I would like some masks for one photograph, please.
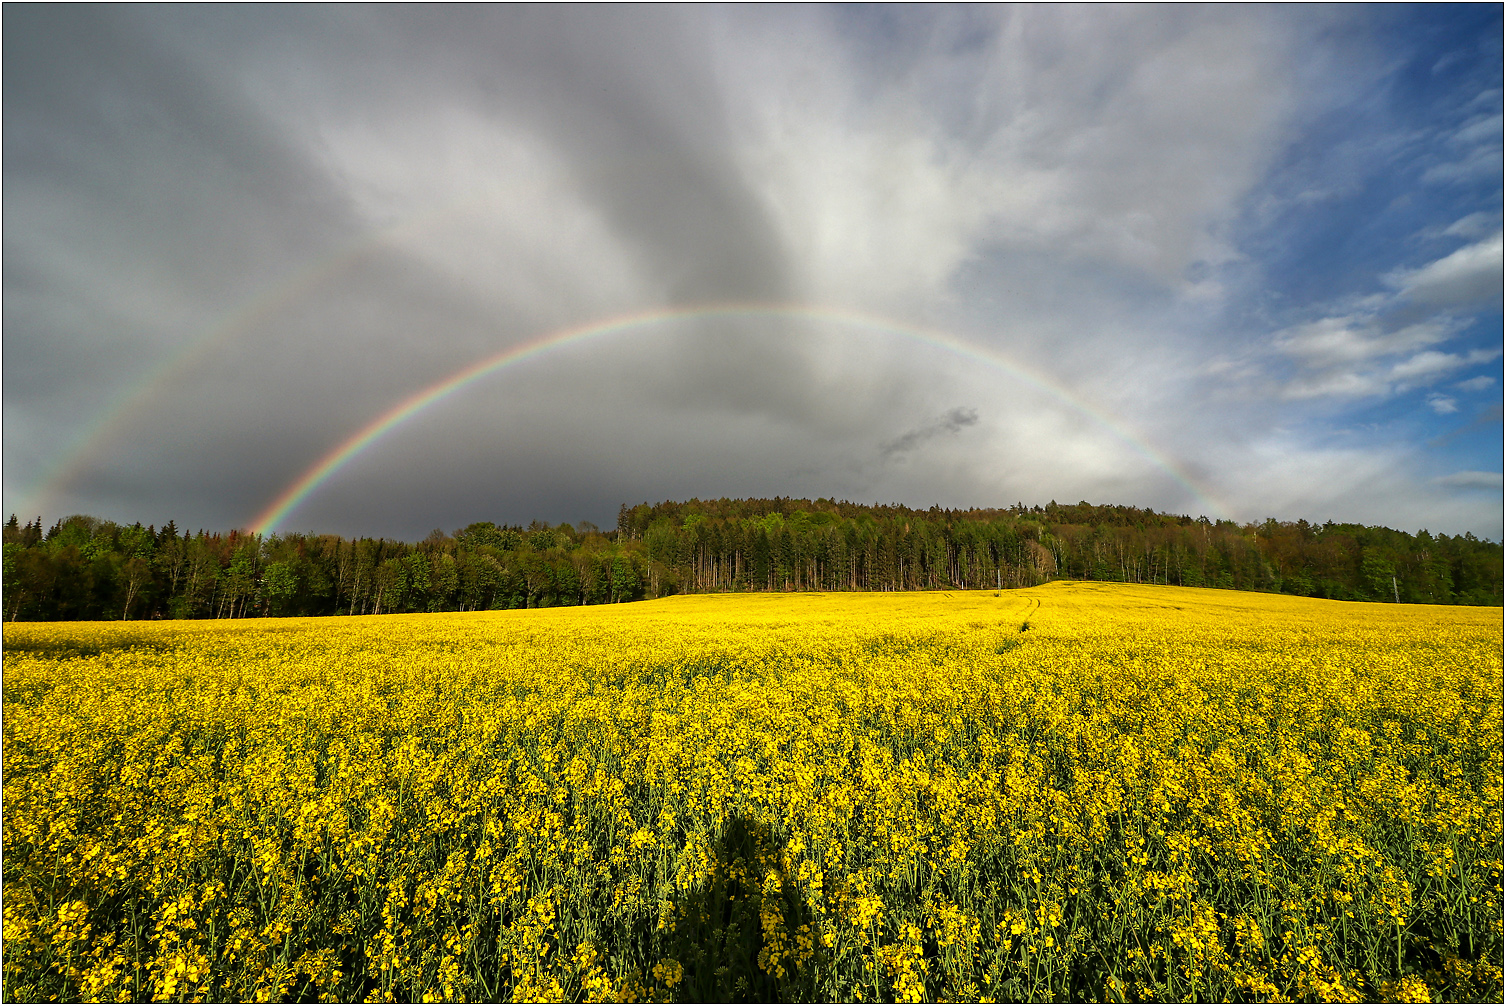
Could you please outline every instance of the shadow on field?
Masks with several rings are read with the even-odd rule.
[[[743,817],[731,821],[715,847],[717,868],[712,878],[673,903],[674,932],[647,919],[635,934],[640,947],[653,949],[648,959],[671,959],[683,967],[683,978],[672,987],[673,1002],[760,1002],[825,1000],[817,991],[819,977],[826,969],[825,949],[814,935],[816,928],[791,879],[766,876],[778,866],[781,850],[767,829]]]

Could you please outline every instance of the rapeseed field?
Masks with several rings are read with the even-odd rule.
[[[5,630],[3,988],[6,1000],[1081,1000],[1500,1000],[1502,993],[1502,609],[1347,603],[1192,588],[1056,583],[1003,592],[685,596],[630,605],[478,613],[223,622],[13,624]]]

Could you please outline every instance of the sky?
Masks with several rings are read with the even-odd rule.
[[[2,509],[25,520],[84,513],[123,523],[417,537],[483,520],[615,523],[619,504],[670,499],[785,496],[964,508],[1089,501],[1240,520],[1339,520],[1502,539],[1502,6],[548,6],[77,6],[6,4],[0,14],[3,47]]]

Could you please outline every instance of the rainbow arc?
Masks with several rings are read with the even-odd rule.
[[[1129,429],[1122,421],[1097,408],[1046,375],[1013,361],[997,351],[967,342],[949,333],[848,310],[793,304],[714,304],[647,310],[553,331],[483,358],[411,394],[365,424],[315,462],[281,492],[253,520],[251,530],[258,534],[269,534],[344,467],[398,427],[438,403],[478,381],[536,357],[567,346],[676,321],[727,318],[760,318],[821,321],[887,333],[954,353],[1000,371],[1052,397],[1101,425],[1181,485],[1213,516],[1227,517],[1227,510],[1179,464]]]

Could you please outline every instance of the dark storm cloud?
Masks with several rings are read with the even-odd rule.
[[[1493,351],[1480,320],[1499,306],[1499,185],[1469,167],[1499,154],[1499,121],[1481,101],[1501,76],[1468,12],[1401,13],[1441,30],[1410,33],[1369,9],[974,7],[5,7],[4,12],[4,475],[7,506],[209,526],[242,525],[338,444],[407,397],[505,348],[604,319],[711,302],[804,303],[895,318],[875,329],[802,317],[686,317],[540,352],[432,405],[347,464],[292,516],[293,525],[413,536],[480,518],[612,521],[618,502],[700,495],[834,495],[967,505],[1057,496],[1186,508],[1186,489],[1104,425],[1118,422],[1252,510],[1341,517],[1368,499],[1483,530],[1494,516],[1442,475],[1488,468],[1473,434],[1439,445],[1444,402],[1476,414]],[[907,323],[946,329],[1062,390],[1054,398],[926,340],[894,334]],[[1329,447],[1354,410],[1378,402],[1429,422],[1341,452]],[[1387,167],[1421,135],[1440,137],[1434,160]],[[1319,240],[1366,219],[1365,252]],[[874,449],[895,416],[940,416],[885,441]],[[1421,84],[1395,66],[1444,67]],[[1318,239],[1291,240],[1311,220]]]
[[[174,281],[202,298],[230,294],[275,253],[308,247],[353,224],[342,192],[228,81],[200,59],[192,59],[153,35],[150,25],[111,8],[35,6],[8,10],[5,22],[5,177],[16,192],[7,196],[7,212],[42,216],[56,228],[76,228],[55,237],[124,246],[136,253],[142,269],[170,270]],[[25,245],[39,237],[19,226],[6,231]]]
[[[486,8],[387,12],[362,26],[403,69],[398,79],[438,102],[460,102],[486,120],[524,128],[559,155],[573,196],[599,216],[638,276],[637,300],[661,307],[726,302],[781,303],[794,299],[787,256],[767,211],[732,155],[732,138],[715,60],[715,26],[702,12],[656,8]],[[647,366],[638,386],[668,402],[696,401],[720,409],[816,417],[828,403],[799,366],[803,332],[798,326],[762,324],[753,330],[732,320],[682,326],[678,346]],[[394,108],[409,108],[411,99],[391,94]],[[580,248],[586,270],[594,249]]]
[[[340,13],[288,23],[230,13],[35,8],[8,11],[6,39],[7,314],[11,337],[6,391],[10,406],[57,407],[71,383],[92,394],[113,376],[141,372],[145,349],[169,353],[304,263],[317,260],[372,229],[349,204],[342,178],[288,125],[305,111],[268,76],[293,65],[317,112],[402,123],[453,106],[541,137],[560,157],[575,197],[603,219],[640,274],[637,304],[786,299],[783,264],[765,219],[724,156],[712,69],[685,30],[661,32],[663,15],[509,9]],[[337,431],[393,397],[537,328],[528,311],[476,301],[484,276],[445,277],[399,249],[355,262],[317,292],[231,344],[191,377],[209,396],[189,388],[155,410],[168,435],[119,446],[111,465],[146,477],[179,459],[246,512],[249,479],[266,493],[288,478],[287,460],[306,464],[319,431]],[[736,344],[736,332],[703,332],[676,358],[694,386],[723,385],[739,369],[748,402],[778,400],[756,392],[784,351],[767,332],[759,345]],[[258,417],[257,450],[247,453],[236,431],[259,401],[289,405],[289,410]],[[118,499],[126,474],[98,477],[100,495]],[[578,267],[589,284],[592,248],[581,248]],[[102,278],[127,289],[99,296]],[[778,388],[787,399],[795,383],[786,372]]]
[[[704,23],[667,8],[530,8],[482,7],[461,10],[411,9],[379,13],[375,27],[387,38],[386,50],[414,76],[418,87],[440,85],[449,101],[459,97],[486,111],[521,118],[566,154],[583,199],[604,213],[617,233],[644,256],[650,273],[674,303],[720,300],[778,300],[788,294],[782,251],[762,208],[739,180],[739,171],[727,156],[724,122]]]
[[[113,8],[36,6],[8,8],[4,24],[4,103],[6,398],[8,407],[86,416],[109,400],[102,392],[132,379],[277,276],[289,261],[336,242],[357,226],[340,191],[224,78],[162,40],[141,18]]]
[[[956,407],[935,420],[916,427],[883,444],[880,449],[881,456],[887,460],[915,451],[929,441],[947,434],[956,434],[966,427],[975,425],[979,418],[976,410],[968,407]]]

